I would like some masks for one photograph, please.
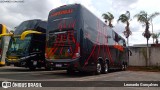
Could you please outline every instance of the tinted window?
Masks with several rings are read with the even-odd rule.
[[[29,21],[26,21],[21,23],[16,29],[14,33],[15,34],[20,34],[24,31],[28,29],[35,29],[36,26],[39,20],[33,20]]]

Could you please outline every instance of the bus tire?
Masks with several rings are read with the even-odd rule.
[[[51,68],[49,67],[45,67],[46,72],[47,71],[51,71]]]
[[[102,65],[99,60],[96,65],[96,69],[95,74],[98,75],[101,73],[102,69]]]
[[[109,66],[108,62],[105,62],[102,67],[102,74],[105,74],[109,72]]]
[[[124,70],[128,69],[127,68],[127,64],[125,64],[125,66]]]
[[[73,69],[69,68],[67,70],[67,74],[71,75],[72,74],[75,72]]]
[[[6,66],[10,66],[10,63],[6,63]]]
[[[29,70],[33,71],[37,68],[35,66],[31,66],[30,65]]]
[[[127,69],[124,67],[126,67],[124,63],[121,65],[121,70],[124,71]]]

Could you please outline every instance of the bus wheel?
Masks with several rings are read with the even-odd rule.
[[[51,71],[51,68],[49,67],[45,67],[46,72],[47,71]]]
[[[124,67],[126,67],[125,64],[122,64],[121,69],[123,71],[125,71],[126,68]]]
[[[10,66],[10,63],[6,63],[7,66]]]
[[[99,62],[97,62],[96,69],[96,71],[95,71],[98,76],[101,72],[102,70],[102,68],[101,63]]]
[[[108,73],[109,69],[109,66],[107,62],[106,62],[102,68],[102,73],[104,74]]]
[[[67,70],[67,74],[73,74],[75,71],[73,69],[69,68]]]
[[[31,66],[30,65],[29,70],[33,71],[37,68],[35,66]]]

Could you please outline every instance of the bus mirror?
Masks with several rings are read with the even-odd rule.
[[[129,50],[129,55],[132,56],[132,52],[133,51]]]
[[[132,56],[132,52],[131,51],[130,56]]]
[[[5,25],[4,24],[0,24],[0,34],[2,34],[7,33],[7,29]]]
[[[1,24],[0,25],[0,38],[4,36],[12,36],[14,34],[10,33],[7,33],[8,31],[5,25]]]
[[[0,34],[0,37],[7,36],[13,36],[13,34],[11,33],[3,33],[5,34]]]
[[[42,32],[35,31],[31,30],[28,30],[26,31],[21,34],[21,38],[19,39],[24,40],[27,35],[30,34],[42,34]]]

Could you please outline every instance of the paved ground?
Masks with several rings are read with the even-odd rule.
[[[29,71],[28,69],[15,67],[7,66],[5,67],[0,67],[0,81],[23,81],[33,81],[31,80],[38,81],[160,81],[160,72],[153,72],[131,71],[113,71],[107,74],[96,75],[92,75],[87,73],[79,73],[77,72],[72,75],[68,75],[65,70],[49,71],[45,71],[44,69],[40,69],[36,71]],[[122,90],[129,90],[127,89],[134,90],[154,90],[160,90],[160,88],[152,88],[142,87],[144,88],[136,87],[116,87],[118,88],[110,87],[103,87],[102,90]],[[80,87],[82,88],[74,87],[63,87],[57,88],[59,87],[53,87],[57,90],[63,90],[65,89],[70,90],[74,89],[79,90],[81,89],[86,90],[96,90],[100,88],[101,87]],[[43,90],[46,88],[26,88],[24,89],[31,90],[35,89],[38,90]],[[14,90],[23,89],[21,88],[9,88],[12,89],[16,89]],[[49,88],[47,86],[47,90],[53,89],[53,88]],[[1,87],[0,89],[2,89]]]

